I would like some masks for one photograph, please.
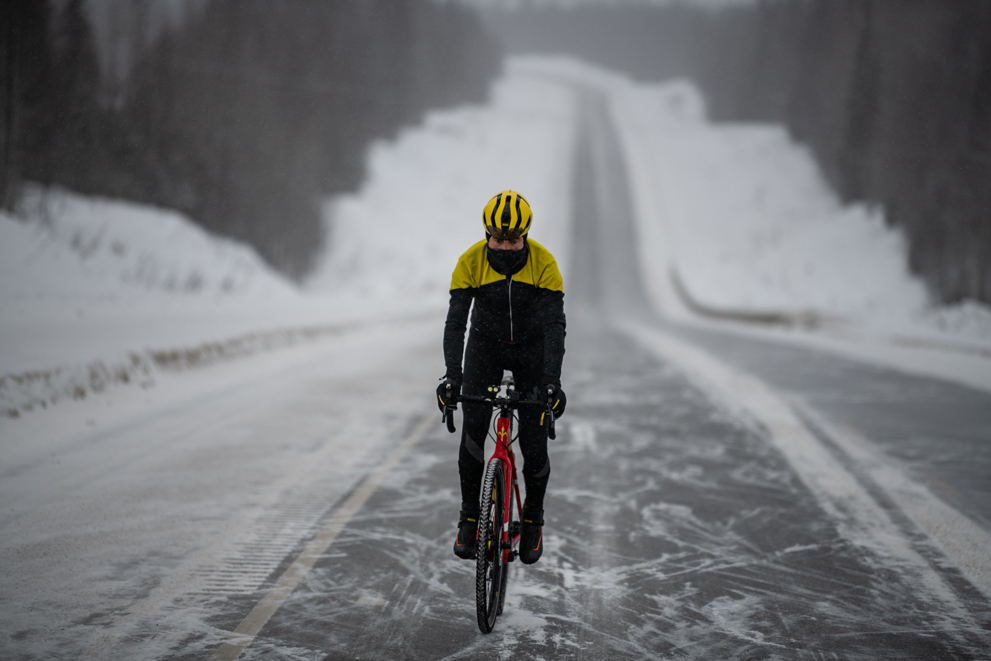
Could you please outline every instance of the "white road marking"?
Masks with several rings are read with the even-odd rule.
[[[248,647],[264,626],[299,584],[308,572],[323,555],[348,523],[377,489],[384,479],[427,433],[431,425],[437,423],[433,413],[424,417],[412,431],[386,458],[376,469],[371,472],[352,494],[337,510],[313,540],[308,543],[297,557],[213,656],[213,661],[233,661]]]
[[[872,443],[852,429],[829,422],[802,402],[791,400],[791,405],[821,429],[876,482],[909,518],[939,544],[948,557],[960,568],[966,577],[991,600],[991,535],[971,520],[934,495],[923,485],[911,479],[875,450]]]
[[[840,532],[850,540],[880,553],[923,586],[930,596],[943,604],[942,611],[980,630],[951,587],[913,547],[911,541],[857,478],[846,469],[814,435],[782,398],[756,377],[736,370],[697,347],[659,330],[636,323],[619,323],[620,328],[664,360],[680,368],[687,376],[729,410],[744,420],[749,420],[761,435],[767,437],[782,454],[823,508],[837,523]],[[987,552],[971,555],[974,546],[983,543],[978,534],[973,540],[943,546],[947,555],[957,563],[975,585],[985,590],[987,572]],[[913,518],[930,519],[930,526],[922,525],[926,531],[936,527],[935,514],[952,508],[925,510],[934,504],[927,502],[918,507],[910,502],[923,487],[908,491],[906,486],[905,495],[889,494],[899,506],[908,503],[906,513]],[[910,482],[906,476],[897,481],[889,474],[879,475],[879,485],[898,484],[904,486]],[[969,527],[964,534],[946,531],[947,536],[957,540],[974,534]],[[965,555],[953,554],[960,548],[966,549]],[[954,519],[964,519],[960,514],[954,512]],[[875,470],[896,471],[890,467]],[[974,573],[975,561],[980,569]]]

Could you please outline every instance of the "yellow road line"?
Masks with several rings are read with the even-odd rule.
[[[314,539],[310,541],[280,577],[274,586],[267,592],[213,656],[213,661],[233,661],[248,647],[260,631],[298,585],[306,574],[323,555],[348,523],[377,489],[384,479],[427,433],[431,424],[435,422],[434,414],[427,414],[412,431],[386,458],[381,464],[372,471],[352,494],[336,511]]]

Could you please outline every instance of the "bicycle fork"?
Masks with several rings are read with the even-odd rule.
[[[520,524],[518,520],[511,520],[512,501],[515,497],[518,518],[522,512],[522,504],[519,489],[514,454],[511,446],[512,436],[512,415],[501,414],[497,421],[496,427],[497,443],[492,459],[501,459],[507,468],[504,472],[506,482],[504,486],[504,491],[507,495],[504,502],[504,509],[502,519],[503,523],[501,535],[501,549],[504,563],[513,561],[518,554],[518,547],[520,539]]]

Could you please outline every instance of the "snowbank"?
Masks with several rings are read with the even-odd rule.
[[[310,292],[348,292],[351,296],[380,298],[413,297],[446,305],[451,274],[458,258],[470,245],[483,238],[481,210],[495,193],[509,188],[523,193],[535,214],[530,235],[553,251],[566,275],[569,232],[571,168],[575,126],[575,91],[565,80],[547,78],[528,61],[510,61],[506,76],[495,86],[489,105],[431,113],[422,126],[404,131],[395,142],[378,144],[370,151],[367,181],[358,193],[342,197],[327,206],[331,250],[304,287]]]
[[[26,193],[17,218],[0,213],[0,413],[14,415],[69,399],[80,399],[118,385],[152,385],[157,371],[188,369],[343,333],[363,320],[410,315],[410,306],[399,305],[393,309],[337,307],[317,297],[304,297],[293,284],[269,268],[248,245],[210,235],[177,212],[112,200],[89,198],[64,191],[33,188]]]
[[[185,302],[192,296],[214,299],[238,297],[295,297],[294,286],[264,263],[251,248],[234,241],[211,236],[178,212],[119,201],[81,196],[57,189],[28,188],[22,200],[18,219],[0,214],[4,241],[0,245],[0,272],[4,276],[0,288],[0,305],[11,305],[32,297],[68,296],[88,298],[113,292],[149,303],[149,296],[159,301],[179,294]]]
[[[174,342],[208,339],[201,327],[185,333],[191,317],[207,315],[222,334],[240,326],[243,316],[258,313],[260,306],[298,305],[302,299],[293,284],[269,268],[250,247],[228,239],[211,236],[182,215],[175,212],[125,202],[86,197],[59,190],[31,188],[25,196],[17,218],[0,213],[0,333],[4,340],[0,353],[0,373],[50,366],[82,357],[137,348],[127,341],[138,326],[147,330],[140,339]],[[232,316],[236,322],[226,328],[222,318]],[[106,334],[106,342],[94,341],[93,334]]]
[[[10,415],[101,392],[118,385],[151,385],[157,371],[189,368],[363,329],[369,325],[431,315],[441,318],[447,302],[451,272],[462,251],[482,237],[480,212],[488,198],[507,187],[524,192],[535,211],[532,235],[553,250],[566,270],[574,114],[573,90],[567,83],[542,79],[524,63],[510,64],[506,77],[495,86],[490,105],[432,112],[421,126],[405,130],[396,141],[377,143],[369,152],[369,178],[359,192],[326,203],[331,249],[302,290],[269,268],[249,246],[209,235],[179,213],[117,201],[89,198],[58,190],[29,190],[16,218],[0,214],[0,411]]]
[[[886,226],[882,211],[861,204],[843,205],[829,187],[807,148],[791,140],[784,128],[764,123],[709,123],[701,93],[687,80],[643,85],[603,70],[567,60],[552,63],[545,60],[543,65],[606,93],[623,143],[640,230],[642,263],[648,286],[666,313],[688,319],[692,315],[675,289],[678,280],[696,305],[712,310],[811,318],[867,330],[962,342],[961,348],[981,352],[991,349],[991,308],[974,301],[955,306],[936,305],[922,281],[908,272],[907,243],[900,229]]]
[[[658,211],[667,217],[675,255],[672,265],[696,298],[714,307],[800,311],[809,309],[841,317],[907,320],[930,303],[923,285],[906,271],[906,245],[900,232],[885,226],[882,214],[859,205],[843,207],[831,192],[806,149],[792,142],[782,127],[754,124],[710,124],[702,117],[669,111],[673,101],[682,109],[687,90],[682,86],[654,89],[652,94],[632,93],[616,105],[618,114],[637,114],[643,123],[650,112],[664,118],[642,126],[637,138],[644,150],[650,150]]]

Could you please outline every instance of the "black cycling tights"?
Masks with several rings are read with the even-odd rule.
[[[476,396],[487,396],[487,387],[501,384],[504,369],[512,372],[516,389],[524,398],[531,399],[534,388],[539,386],[543,370],[543,347],[540,341],[523,344],[509,344],[481,337],[470,332],[465,351],[463,393]],[[550,472],[546,428],[540,425],[541,410],[535,407],[527,407],[519,410],[519,450],[524,460],[522,472],[526,489],[527,509],[531,511],[542,510]],[[463,504],[478,504],[486,459],[485,442],[488,434],[492,411],[490,406],[477,403],[464,403],[459,468]]]

